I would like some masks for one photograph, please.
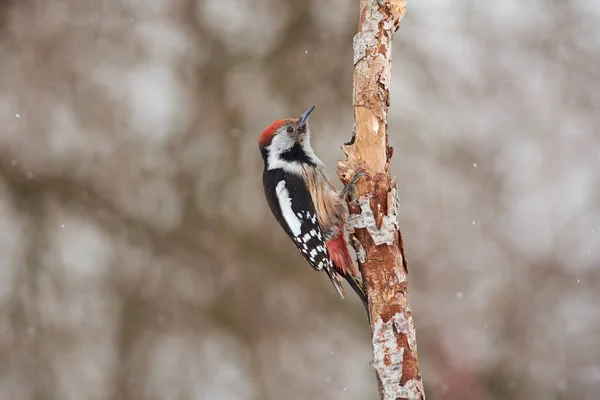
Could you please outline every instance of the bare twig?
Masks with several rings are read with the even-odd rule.
[[[348,225],[359,260],[359,264],[368,295],[374,357],[373,365],[377,373],[381,398],[385,400],[399,399],[424,400],[425,396],[418,364],[416,338],[407,289],[407,263],[403,253],[402,237],[397,224],[396,184],[388,172],[393,149],[388,146],[387,133],[387,119],[391,63],[391,44],[393,33],[398,29],[400,21],[405,12],[405,2],[401,0],[361,0],[358,32],[354,40],[354,89],[353,98],[356,126],[352,141],[342,147],[348,159],[338,162],[338,174],[343,183],[347,184],[357,169],[362,168],[369,178],[357,182],[358,205],[349,204],[351,215]]]

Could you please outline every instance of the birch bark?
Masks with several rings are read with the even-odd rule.
[[[391,63],[391,48],[392,38],[405,12],[406,3],[402,0],[360,0],[360,16],[358,32],[354,39],[353,103],[355,116],[355,130],[351,142],[342,146],[347,159],[338,162],[338,175],[343,183],[347,184],[357,169],[362,168],[368,176],[359,180],[357,184],[358,205],[349,205],[351,214],[348,226],[359,260],[359,264],[369,301],[369,312],[372,332],[373,364],[377,374],[381,400],[425,400],[425,395],[418,364],[416,336],[407,287],[407,262],[404,256],[402,236],[398,228],[396,184],[389,171],[393,148],[388,146],[387,125]]]

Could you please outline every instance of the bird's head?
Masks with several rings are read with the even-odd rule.
[[[298,118],[291,118],[278,120],[274,122],[262,132],[259,138],[259,147],[264,156],[267,154],[281,154],[292,150],[297,146],[304,148],[310,149],[310,132],[308,124],[308,119],[316,107],[313,105]]]

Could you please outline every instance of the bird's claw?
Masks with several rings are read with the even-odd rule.
[[[356,183],[356,181],[362,177],[365,177],[369,175],[361,168],[359,168],[351,180],[349,184],[353,184],[352,185]]]
[[[356,206],[358,205],[357,201],[356,184],[359,178],[368,176],[368,174],[364,172],[363,168],[359,168],[354,175],[348,184],[344,188],[342,191],[342,194],[345,198],[350,192],[351,199],[349,203],[351,205]]]
[[[349,203],[352,206],[359,207],[358,199],[356,195],[356,192],[353,192],[352,197]]]

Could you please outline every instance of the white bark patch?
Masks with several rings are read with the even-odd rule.
[[[395,232],[398,230],[398,226],[396,212],[397,207],[396,196],[396,190],[394,187],[391,194],[394,201],[391,200],[388,215],[383,216],[381,226],[378,230],[373,212],[370,206],[370,195],[359,198],[358,203],[361,209],[361,214],[351,214],[347,224],[349,232],[353,233],[355,229],[363,228],[367,229],[376,245],[386,244],[393,245]]]
[[[393,319],[385,323],[380,316],[374,324],[372,340],[373,352],[373,366],[376,370],[381,381],[384,393],[383,400],[394,400],[399,396],[401,387],[399,383],[402,376],[402,364],[404,348],[398,348],[397,340],[394,331],[394,323]]]
[[[357,256],[358,259],[360,263],[365,263],[366,259],[366,252],[360,241],[357,240],[356,237],[352,236],[354,244],[354,248],[356,252]]]
[[[296,236],[300,235],[302,222],[300,220],[296,215],[292,209],[291,204],[291,199],[288,191],[285,186],[285,181],[283,180],[277,184],[276,189],[276,193],[280,206],[283,216],[293,235]]]
[[[417,350],[416,337],[416,333],[412,316],[406,317],[406,314],[402,313],[397,313],[393,316],[392,320],[394,323],[396,331],[406,335],[408,343],[409,349],[414,352],[418,351]]]
[[[406,281],[406,274],[405,274],[403,269],[401,268],[394,268],[395,276],[396,274],[397,283],[400,284]]]
[[[395,29],[395,25],[393,20],[389,19],[385,21],[384,22],[383,26],[384,30],[388,31],[392,31]]]
[[[409,379],[402,388],[401,387],[398,393],[398,397],[407,399],[412,400],[419,400],[425,398],[424,393],[424,388],[422,382],[419,380],[413,379]]]
[[[360,60],[366,56],[366,49],[377,49],[377,37],[380,22],[384,19],[384,15],[378,11],[377,0],[370,0],[370,5],[366,8],[367,12],[365,16],[365,22],[361,25],[362,30],[353,37],[354,58],[354,65],[356,65]]]
[[[383,400],[394,400],[398,398],[406,398],[410,400],[418,400],[424,398],[424,389],[421,381],[416,379],[411,379],[406,382],[404,386],[399,385],[402,377],[402,366],[403,356],[405,349],[399,346],[394,331],[395,330],[408,335],[408,338],[410,350],[416,349],[416,344],[412,319],[407,320],[403,313],[396,313],[396,315],[385,324],[379,316],[374,326],[372,343],[374,356],[372,365],[376,370],[379,377],[382,383],[383,391]]]
[[[391,65],[389,64],[385,64],[384,63],[382,72],[379,78],[379,82],[383,87],[383,88],[387,93],[389,90],[389,88],[391,76]]]

